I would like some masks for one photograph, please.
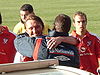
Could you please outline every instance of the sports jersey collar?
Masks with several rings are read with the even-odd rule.
[[[72,34],[72,36],[76,37],[80,37],[79,36],[74,29],[71,34]],[[90,35],[91,34],[87,31],[83,38],[85,37],[89,37]]]

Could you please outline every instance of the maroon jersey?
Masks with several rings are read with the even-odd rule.
[[[7,63],[13,63],[16,51],[14,45],[14,41],[15,37],[16,37],[13,33],[9,32],[8,28],[5,26],[3,26],[4,30],[1,32],[0,33],[0,64]]]
[[[76,37],[79,41],[79,44],[77,46],[79,51],[80,57],[80,69],[82,69],[93,73],[97,75],[97,72],[96,71],[99,65],[98,61],[100,58],[100,41],[97,37],[93,35],[88,32],[87,31],[84,37],[80,39],[78,35],[78,33],[77,35],[75,31],[73,31],[72,34],[72,36]]]

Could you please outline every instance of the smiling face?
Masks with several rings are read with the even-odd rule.
[[[77,32],[82,32],[86,31],[87,20],[86,19],[84,16],[76,15],[74,18],[74,23],[73,24],[75,27]]]
[[[43,28],[40,22],[38,22],[34,20],[28,20],[26,23],[26,31],[29,35],[31,37],[41,36],[42,34]]]

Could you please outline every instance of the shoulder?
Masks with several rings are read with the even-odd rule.
[[[16,35],[12,32],[11,32],[7,26],[2,26],[3,28],[2,34],[6,36],[12,37],[11,36],[11,35],[15,37]]]
[[[4,31],[9,31],[9,28],[6,26],[0,26],[3,30]]]
[[[29,37],[27,33],[26,32],[21,34],[20,34],[16,36],[15,41],[16,42],[33,42],[35,39],[35,37]]]
[[[17,24],[16,24],[14,28],[20,27],[24,26],[24,24],[20,22]]]
[[[98,37],[97,34],[93,33],[90,32],[89,34],[90,38],[95,39],[99,39],[100,41],[100,39],[99,35]]]
[[[9,30],[9,34],[10,33],[13,35],[17,36],[18,35],[13,32]]]
[[[32,38],[26,35],[26,33],[21,33],[23,34],[18,35],[14,41],[14,43],[16,50],[20,53],[25,56],[31,57],[32,55],[32,50],[33,52],[35,38],[34,37]]]
[[[8,36],[11,38],[16,38],[16,34],[15,34],[11,31],[9,29],[8,34]]]
[[[27,36],[27,33],[24,33],[17,35],[14,41],[14,44],[19,46],[19,44],[24,45],[25,45],[30,42],[32,42],[32,41],[31,37]]]
[[[28,35],[25,31],[25,33],[22,33],[16,36],[18,37],[15,38],[20,39],[24,37],[28,37]]]
[[[93,33],[90,33],[90,34],[99,39],[100,39],[100,38],[97,34]]]
[[[16,24],[16,26],[23,25],[25,25],[21,22],[20,22]]]

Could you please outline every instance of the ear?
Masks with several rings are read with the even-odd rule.
[[[76,27],[75,23],[73,21],[73,26]]]

